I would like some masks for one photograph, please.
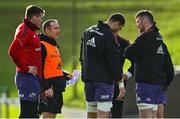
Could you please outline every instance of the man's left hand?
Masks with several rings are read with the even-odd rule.
[[[125,98],[125,94],[126,92],[125,87],[120,87],[119,90],[119,95],[117,96],[117,100],[123,100],[124,96]]]

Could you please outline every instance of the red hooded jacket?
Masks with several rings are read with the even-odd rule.
[[[9,49],[9,54],[16,65],[17,72],[28,72],[29,69],[28,66],[35,66],[39,69],[38,70],[37,76],[41,77],[42,71],[42,66],[41,51],[41,47],[39,38],[36,33],[35,31],[39,29],[38,27],[37,27],[32,23],[26,19],[24,19],[24,22],[19,25],[16,30],[15,34],[14,39]]]

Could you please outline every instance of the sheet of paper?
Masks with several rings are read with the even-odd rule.
[[[78,80],[80,76],[81,72],[82,71],[75,69],[77,70],[74,70],[72,75],[72,79],[68,80],[66,83],[67,87],[69,85],[74,85]]]

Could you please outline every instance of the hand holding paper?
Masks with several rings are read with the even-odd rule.
[[[72,76],[72,78],[66,82],[67,87],[69,85],[74,85],[77,81],[81,73],[81,71],[79,70],[74,70]]]

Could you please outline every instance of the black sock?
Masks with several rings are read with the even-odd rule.
[[[20,103],[21,110],[19,118],[39,118],[38,111],[38,102],[34,102],[26,101],[21,100]]]

